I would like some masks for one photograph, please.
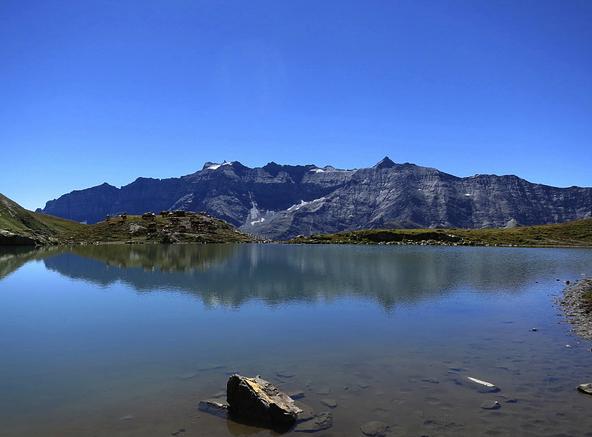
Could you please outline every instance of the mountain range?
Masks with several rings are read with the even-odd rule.
[[[286,239],[296,236],[368,228],[477,228],[558,223],[592,217],[592,188],[573,187],[560,188],[529,182],[516,176],[478,175],[467,177],[458,177],[435,169],[407,163],[399,164],[386,157],[371,168],[341,169],[311,165],[282,165],[271,162],[262,167],[250,168],[236,161],[219,163],[207,162],[200,171],[181,177],[165,179],[141,178],[119,188],[106,183],[86,189],[73,191],[47,203],[40,212],[81,222],[95,223],[110,215],[126,212],[130,214],[176,210],[203,212],[224,220],[246,232],[267,238]]]

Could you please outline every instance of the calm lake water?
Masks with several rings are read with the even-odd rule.
[[[198,411],[199,400],[221,395],[229,374],[260,375],[288,391],[303,390],[303,401],[318,411],[332,410],[334,426],[322,436],[360,436],[360,425],[375,419],[390,424],[392,436],[466,436],[487,435],[520,436],[592,436],[592,397],[577,393],[576,385],[592,381],[592,344],[574,337],[554,302],[566,281],[592,274],[592,251],[572,249],[405,247],[383,246],[183,245],[175,246],[102,246],[36,251],[0,251],[0,436],[169,436],[270,436],[270,431],[244,426]],[[467,376],[492,382],[502,390],[497,393],[481,394]],[[501,409],[481,410],[482,402],[498,399]],[[322,398],[338,402],[334,410],[321,404]]]

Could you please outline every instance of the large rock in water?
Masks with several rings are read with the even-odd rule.
[[[298,415],[301,411],[294,403],[292,399],[272,384],[258,376],[251,378],[235,374],[230,377],[227,383],[227,399],[229,412],[232,417],[248,423],[280,430],[287,430],[295,424]]]

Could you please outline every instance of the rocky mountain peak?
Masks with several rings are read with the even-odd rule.
[[[376,164],[373,168],[378,169],[382,169],[391,168],[395,166],[396,164],[387,156],[386,156]]]
[[[224,160],[222,163],[212,162],[209,161],[205,163],[203,167],[202,166],[202,171],[207,170],[214,170],[231,168],[235,170],[248,169],[248,168],[238,161],[228,161]]]

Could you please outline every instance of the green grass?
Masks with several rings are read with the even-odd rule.
[[[51,231],[42,223],[37,221],[32,213],[26,210],[16,203],[0,194],[0,229],[16,233],[31,231]]]
[[[500,246],[558,247],[558,246],[581,247],[592,247],[592,219],[584,219],[561,224],[524,227],[518,227],[507,229],[492,228],[482,229],[374,229],[335,233],[336,234],[316,234],[309,237],[300,237],[289,241],[292,243],[302,243],[317,244],[321,243],[336,244],[374,244],[378,243],[425,244],[481,245]]]
[[[32,242],[40,244],[56,243],[64,233],[79,229],[84,226],[78,223],[55,217],[34,213],[23,208],[15,202],[0,194],[0,231],[5,231],[25,238]],[[0,242],[2,242],[1,237],[5,237],[5,235],[0,235]]]

